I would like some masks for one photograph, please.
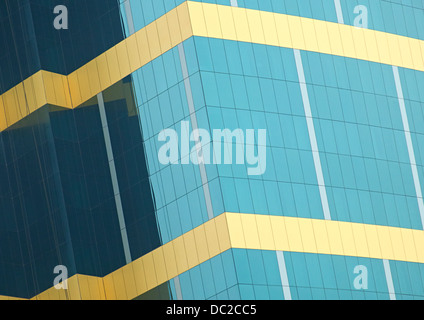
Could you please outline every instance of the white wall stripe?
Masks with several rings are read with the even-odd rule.
[[[110,137],[104,103],[103,94],[99,93],[97,96],[98,103],[100,115],[104,138],[108,160],[113,190],[115,197],[115,202],[118,218],[125,258],[127,264],[132,261],[129,244],[125,221],[123,211],[118,182],[114,160]]]
[[[344,24],[343,12],[342,11],[340,0],[334,0],[335,7],[338,21],[338,23],[343,24]]]
[[[135,33],[135,29],[134,24],[130,2],[129,0],[125,0],[124,4],[127,23],[129,30],[129,36]]]
[[[307,89],[302,61],[300,52],[298,49],[294,49],[294,53],[299,80],[305,115],[306,119],[310,142],[314,161],[314,163],[319,189],[324,216],[326,220],[331,220],[331,216],[328,201],[320,157],[317,143],[315,130],[312,115],[308,93]]]
[[[176,292],[177,300],[183,300],[181,287],[180,282],[179,276],[177,276],[173,279],[174,283],[175,290]]]
[[[238,1],[236,0],[231,0],[231,6],[236,7],[238,7]]]
[[[424,205],[421,186],[417,169],[416,161],[415,156],[408,119],[405,104],[402,87],[400,79],[398,67],[396,66],[392,66],[396,87],[402,120],[407,146],[410,162],[413,178],[419,210],[421,218],[422,225],[424,230]]]
[[[396,300],[395,290],[394,287],[390,265],[389,261],[385,259],[383,259],[383,262],[386,279],[387,283],[390,300]]]
[[[279,269],[280,276],[283,289],[284,299],[287,300],[292,300],[289,282],[287,272],[284,256],[284,252],[280,251],[276,251],[277,258]]]
[[[195,110],[191,86],[189,78],[188,71],[184,49],[183,45],[181,42],[178,46],[179,55],[182,71],[184,82],[188,105],[189,106],[190,118],[192,126],[193,131],[198,130],[198,124],[196,115]],[[204,195],[207,209],[208,217],[210,220],[214,217],[212,204],[210,192],[206,170],[204,162],[199,159],[199,167]],[[203,154],[201,151],[201,146],[199,136],[194,136],[195,143],[197,150],[197,154]]]

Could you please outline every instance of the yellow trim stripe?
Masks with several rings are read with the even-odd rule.
[[[189,16],[188,3],[185,2],[137,32],[67,76],[45,71],[38,72],[0,96],[0,131],[3,131],[31,113],[47,104],[68,108],[76,108],[96,95],[153,60],[193,35]]]
[[[132,299],[152,289],[231,248],[281,251],[350,256],[424,263],[424,231],[411,229],[346,222],[253,214],[225,213],[190,231],[102,278],[82,275],[75,275],[68,280],[68,299],[123,300]],[[36,300],[54,300],[67,299],[64,290],[58,290],[53,287],[32,298]]]
[[[255,43],[323,53],[391,65],[420,71],[424,71],[424,41],[388,33],[302,17],[214,4],[187,1],[94,59],[68,76],[42,71],[38,72],[21,83],[0,96],[0,130],[4,130],[32,112],[48,103],[66,108],[75,108],[107,88],[192,36],[198,36]]]

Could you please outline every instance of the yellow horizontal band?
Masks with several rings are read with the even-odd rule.
[[[80,299],[86,300],[91,299],[123,300],[132,299],[152,289],[231,248],[297,252],[372,258],[420,263],[424,263],[424,231],[411,229],[354,223],[303,218],[251,214],[229,213],[223,214],[190,231],[102,278],[82,275],[76,275],[68,279],[67,297],[64,290],[58,290],[53,287],[32,298],[37,300]]]
[[[388,33],[341,24],[301,17],[255,10],[196,2],[189,2],[189,9],[193,31],[193,35],[232,40],[298,49],[364,60],[406,68],[424,71],[424,41]]]
[[[364,60],[416,70],[424,71],[424,41],[388,33],[302,17],[214,4],[187,1],[164,15],[77,70],[68,76],[42,71],[35,74],[0,96],[0,131],[4,130],[47,103],[66,108],[75,108],[185,40],[193,36],[198,36],[284,47],[316,52]]]
[[[93,97],[153,60],[193,35],[190,20],[187,1],[124,40],[67,76],[45,71],[38,72],[0,96],[0,131],[3,131],[36,110],[48,104],[66,108],[76,108]]]

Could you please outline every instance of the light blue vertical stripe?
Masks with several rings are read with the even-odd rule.
[[[418,173],[413,145],[411,135],[408,118],[406,110],[403,92],[399,74],[398,66],[392,66],[396,87],[398,99],[402,120],[404,131],[410,162],[413,178],[419,210],[421,218],[422,225],[424,230],[424,205],[421,186]]]
[[[115,165],[109,131],[108,126],[107,118],[105,110],[103,95],[101,92],[97,96],[98,103],[103,133],[106,149],[112,184],[115,199],[115,203],[118,217],[119,227],[120,229],[126,264],[130,263],[132,261],[129,244],[125,221],[123,211],[119,187]]]
[[[300,52],[298,49],[294,49],[294,53],[301,92],[308,131],[312,152],[317,179],[321,200],[325,220],[331,220],[331,216],[328,201],[322,168],[318,147],[313,119],[310,104],[305,78],[303,66]]]
[[[285,300],[292,300],[289,282],[287,272],[284,256],[284,252],[280,251],[276,251],[277,258],[279,270],[284,297]]]
[[[342,11],[340,0],[334,0],[334,3],[336,11],[338,22],[340,24],[344,24],[343,12]]]
[[[179,276],[177,276],[173,279],[174,283],[175,289],[177,297],[176,296],[177,300],[183,300],[181,286]]]
[[[389,261],[385,259],[384,258],[383,263],[384,269],[387,283],[390,300],[396,300],[395,290],[394,287],[391,270]]]
[[[134,24],[131,7],[130,2],[130,0],[125,0],[124,5],[126,18],[129,31],[129,35],[131,35],[135,33],[135,29]]]
[[[181,42],[178,46],[179,57],[182,71],[189,110],[191,123],[194,132],[198,130],[198,124],[194,104],[191,86],[189,78],[188,69],[183,45]],[[201,178],[208,216],[211,220],[214,216],[211,198],[207,175],[204,160],[199,158],[198,162]],[[194,135],[195,145],[197,149],[197,154],[204,154],[200,151],[201,149],[201,145],[200,141],[199,136]]]

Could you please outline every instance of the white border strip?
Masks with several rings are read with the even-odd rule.
[[[308,93],[307,89],[302,61],[300,52],[298,49],[294,49],[294,53],[299,80],[303,103],[308,130],[315,168],[319,189],[322,205],[324,216],[326,220],[331,220],[331,216],[328,201],[326,190],[320,158],[314,125],[312,115]]]
[[[231,1],[231,6],[236,7],[238,7],[238,1],[236,0],[231,0],[230,3]]]
[[[98,103],[101,121],[105,143],[109,166],[112,183],[113,190],[115,197],[115,202],[118,218],[124,252],[125,256],[126,264],[130,263],[132,260],[130,251],[128,238],[121,200],[119,187],[114,160],[110,137],[105,109],[103,96],[102,92],[97,95]]]
[[[284,256],[284,252],[282,251],[276,251],[277,258],[279,269],[280,276],[283,290],[284,298],[286,300],[292,300],[289,282],[287,272]]]
[[[417,169],[415,155],[411,135],[407,114],[405,104],[399,73],[398,66],[392,66],[396,87],[400,109],[408,151],[412,173],[414,182],[420,215],[423,228],[424,230],[424,205],[421,186]]]
[[[176,293],[176,296],[177,300],[183,300],[181,286],[179,276],[177,276],[172,280],[174,281],[174,285]]]
[[[191,86],[188,73],[188,69],[183,45],[181,42],[178,46],[179,55],[182,71],[184,82],[188,105],[190,114],[190,118],[192,126],[194,132],[197,132],[198,128],[198,124],[196,115],[195,110]],[[214,217],[212,204],[210,192],[206,170],[204,162],[199,158],[199,167],[201,178],[204,195],[209,219],[213,219]],[[203,154],[201,151],[201,145],[200,141],[199,136],[195,134],[194,138],[197,151],[197,154]]]
[[[131,35],[135,33],[135,29],[134,24],[130,2],[129,0],[125,0],[124,4],[126,17],[127,23],[129,30],[129,35]]]
[[[334,3],[336,11],[338,22],[340,24],[344,24],[343,12],[342,11],[340,0],[334,0]]]
[[[383,264],[386,278],[390,300],[396,300],[395,290],[394,287],[390,265],[389,261],[385,259],[383,259]]]

